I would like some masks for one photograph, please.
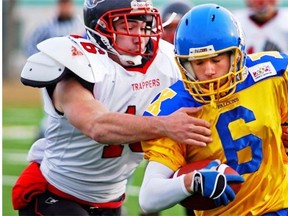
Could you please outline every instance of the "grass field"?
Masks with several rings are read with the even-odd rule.
[[[3,205],[2,214],[4,216],[14,216],[18,215],[16,211],[13,210],[11,202],[11,189],[17,178],[27,164],[26,157],[29,148],[35,137],[43,115],[42,106],[38,89],[31,88],[22,86],[18,81],[3,82],[3,120],[2,127],[3,125],[2,146],[2,171],[3,169],[2,178],[2,207]],[[138,195],[139,187],[141,183],[145,165],[143,162],[137,169],[133,178],[131,178],[127,193],[127,198],[124,207],[125,216],[135,216],[139,215]],[[180,216],[185,215],[183,208],[179,206],[176,206],[168,210],[161,212],[161,216]]]

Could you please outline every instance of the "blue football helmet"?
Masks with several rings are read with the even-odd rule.
[[[243,81],[243,76],[245,68],[245,62],[246,56],[244,38],[241,28],[229,10],[215,4],[201,4],[203,5],[194,6],[181,20],[177,28],[175,35],[175,52],[177,62],[182,72],[184,82],[187,89],[196,100],[203,103],[208,103],[212,101],[220,101],[224,99],[235,92],[236,86],[239,83]],[[231,62],[230,71],[223,76],[212,80],[200,81],[198,80],[193,71],[190,61],[213,57],[225,52],[229,52],[231,57]],[[219,84],[225,81],[224,85]]]

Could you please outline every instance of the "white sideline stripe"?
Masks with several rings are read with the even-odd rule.
[[[2,158],[5,163],[14,164],[19,164],[23,165],[24,164],[28,164],[27,159],[27,151],[17,151],[17,153],[14,149],[14,151],[10,150],[4,150],[2,154]]]
[[[6,126],[2,128],[3,138],[4,139],[29,139],[35,137],[37,133],[37,128],[39,127],[33,126]]]
[[[2,181],[2,185],[5,186],[13,186],[18,178],[18,176],[7,175],[3,175]],[[129,196],[133,196],[138,197],[140,188],[139,186],[128,185],[127,190],[127,195]]]
[[[140,187],[138,186],[128,185],[127,188],[127,195],[130,196],[134,196],[138,197],[139,195]]]
[[[4,175],[2,177],[2,185],[5,186],[13,186],[15,183],[18,177],[19,176]]]

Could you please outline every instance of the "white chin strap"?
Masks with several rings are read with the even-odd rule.
[[[120,55],[118,52],[117,55],[118,56],[120,61],[123,66],[134,66],[141,65],[142,63],[142,56],[140,55],[134,56],[124,55]]]
[[[186,70],[185,73],[190,80],[195,81],[197,80],[192,67],[190,62],[188,61],[183,64],[183,65]]]
[[[113,54],[117,55],[120,61],[123,66],[134,66],[141,65],[142,63],[142,56],[140,55],[135,56],[123,55],[119,54],[111,45],[109,41],[106,37],[104,37],[97,32],[90,28],[86,26],[84,27],[88,30],[87,33],[88,36],[91,41],[97,44],[97,42],[94,38],[90,33],[90,31],[98,35],[101,39],[103,43],[104,43],[108,50],[107,51]]]

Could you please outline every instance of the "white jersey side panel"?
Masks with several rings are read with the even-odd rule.
[[[261,26],[258,25],[249,18],[249,13],[250,13],[248,9],[243,9],[238,11],[234,11],[233,13],[239,22],[243,29],[245,35],[246,41],[246,49],[248,53],[276,50],[276,51],[287,52],[288,50],[288,26],[287,22],[288,18],[288,9],[284,8],[280,8],[277,15],[273,19]]]
[[[83,200],[91,202],[106,202],[119,198],[126,190],[127,178],[132,174],[136,167],[141,161],[143,157],[142,151],[137,152],[137,144],[129,145],[106,145],[98,143],[84,135],[77,129],[69,123],[65,116],[60,115],[55,111],[49,96],[45,92],[44,97],[45,110],[48,114],[49,126],[46,131],[46,147],[41,165],[41,169],[44,175],[50,183],[62,191]],[[107,106],[110,111],[123,113],[127,112],[131,114],[142,115],[146,107],[153,98],[163,89],[180,79],[180,74],[176,65],[173,61],[173,47],[161,42],[159,53],[147,69],[145,74],[137,71],[128,71],[107,57],[101,67],[106,67],[103,75],[103,79],[95,83],[94,90],[94,94],[95,98]],[[96,54],[93,58],[97,58]]]

